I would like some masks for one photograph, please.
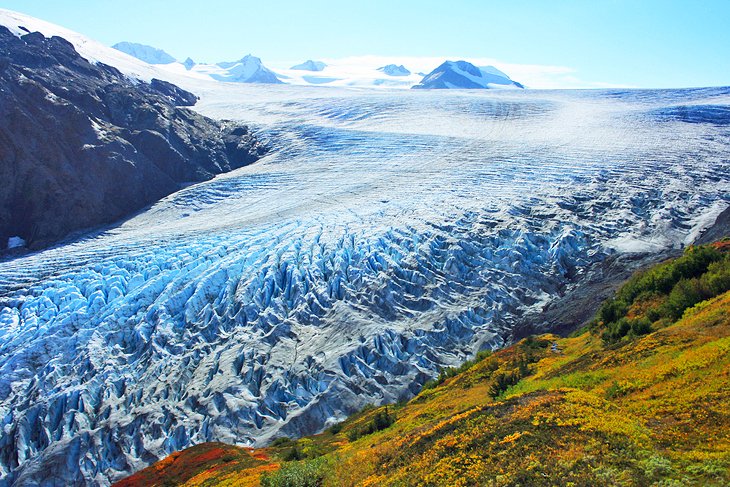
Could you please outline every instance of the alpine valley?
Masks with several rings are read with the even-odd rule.
[[[534,90],[494,67],[445,59],[424,74],[404,63],[354,67],[315,58],[274,70],[252,55],[221,63],[178,62],[164,51],[128,42],[110,48],[66,29],[22,14],[0,9],[0,238],[0,486],[110,485],[140,471],[124,485],[167,485],[191,481],[190,471],[214,479],[209,469],[236,464],[228,485],[245,485],[237,475],[252,466],[252,484],[285,461],[321,472],[323,454],[341,457],[339,476],[346,485],[462,485],[536,485],[527,480],[546,477],[545,485],[560,484],[561,463],[524,478],[482,469],[479,477],[457,476],[445,463],[465,464],[455,428],[495,430],[478,448],[497,456],[500,445],[529,472],[529,452],[513,449],[534,440],[545,446],[541,422],[570,421],[565,449],[591,448],[593,457],[620,450],[645,455],[624,472],[636,472],[636,486],[666,480],[727,481],[727,362],[727,294],[706,294],[725,280],[726,244],[701,247],[708,256],[693,274],[676,273],[714,300],[677,316],[671,287],[657,294],[617,296],[624,305],[593,321],[602,303],[635,271],[676,256],[694,263],[693,244],[721,240],[728,232],[730,197],[730,88],[651,90]],[[654,387],[686,387],[696,375],[725,374],[694,394],[712,396],[703,428],[714,421],[720,430],[701,453],[693,435],[687,455],[666,451],[681,441],[672,428],[689,427],[680,414],[699,411],[691,404],[670,421],[658,399],[649,410],[633,409],[625,426],[618,408]],[[592,463],[598,472],[575,475],[576,486],[619,483],[621,460]],[[402,462],[410,451],[417,470],[443,459],[430,481],[411,473]],[[690,353],[686,368],[675,359],[694,346],[716,358],[706,364]],[[580,422],[600,409],[612,422],[604,427]],[[535,416],[545,403],[565,416]],[[179,475],[175,459],[199,463]],[[560,338],[590,322],[583,334]],[[663,375],[652,378],[640,372],[657,368]],[[321,445],[321,455],[302,450]]]

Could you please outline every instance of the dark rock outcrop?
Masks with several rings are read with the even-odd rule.
[[[18,37],[0,25],[0,182],[0,252],[12,236],[22,237],[32,249],[43,247],[75,231],[114,222],[179,189],[182,184],[210,179],[215,175],[252,163],[266,150],[244,126],[214,121],[180,106],[191,106],[198,100],[194,95],[168,82],[157,80],[147,83],[130,80],[116,69],[101,63],[92,64],[78,54],[71,43],[59,37],[46,38],[37,32]]]

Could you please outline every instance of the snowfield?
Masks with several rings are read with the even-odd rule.
[[[730,204],[730,88],[659,91],[378,91],[313,87],[238,85],[181,77],[175,81],[202,97],[195,109],[208,116],[248,121],[273,150],[260,162],[179,191],[127,221],[48,250],[0,262],[0,485],[108,484],[172,452],[203,440],[260,445],[275,436],[309,434],[371,402],[393,401],[413,394],[443,366],[457,364],[482,348],[504,346],[518,317],[551,303],[612,255],[653,251],[687,245]]]

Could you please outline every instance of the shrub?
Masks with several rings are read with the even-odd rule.
[[[704,461],[704,463],[688,466],[687,471],[692,474],[712,477],[717,479],[721,479],[726,474],[730,471],[730,465],[722,460],[712,459]]]
[[[280,437],[273,440],[271,444],[272,447],[277,447],[290,444],[293,440],[289,438],[284,436],[285,437]]]
[[[510,372],[500,372],[494,376],[492,385],[490,387],[490,394],[493,398],[497,398],[511,386],[517,384],[522,378],[519,373],[519,371],[512,371]]]
[[[605,324],[615,322],[625,316],[628,310],[628,305],[623,301],[615,299],[609,299],[603,303],[598,312],[597,321],[603,322]]]
[[[634,390],[634,386],[628,383],[619,383],[615,379],[607,389],[605,394],[607,399],[615,399],[626,395]]]
[[[669,474],[672,470],[672,466],[670,460],[661,456],[654,455],[640,462],[640,465],[647,477],[652,478],[659,478]]]
[[[730,290],[730,255],[709,245],[688,248],[682,256],[676,259],[635,275],[617,292],[615,297],[604,302],[591,325],[592,330],[602,329],[601,336],[608,343],[616,342],[627,336],[631,337],[640,336],[652,331],[652,323],[665,318],[675,320],[681,317],[685,310],[705,300]],[[632,319],[627,318],[627,313],[635,303],[664,297],[664,304],[654,306],[646,310],[643,317]]]
[[[388,428],[395,422],[395,417],[389,413],[388,406],[386,406],[384,410],[376,413],[371,421],[364,426],[359,428],[354,428],[349,431],[347,436],[350,441],[354,441],[362,437]]]
[[[614,343],[620,340],[624,337],[637,337],[653,332],[651,321],[647,318],[640,318],[631,320],[624,317],[615,322],[608,324],[605,328],[605,330],[602,335],[602,339],[608,343]]]
[[[327,472],[327,463],[323,456],[312,460],[293,462],[285,464],[278,470],[274,472],[264,474],[261,478],[261,487],[317,487],[321,486]]]
[[[665,311],[663,314],[673,319],[677,319],[681,317],[685,309],[693,306],[709,297],[708,293],[703,291],[700,279],[693,279],[683,279],[678,282],[671,291],[665,305]]]
[[[282,456],[282,459],[287,462],[301,460],[303,457],[301,452],[296,444],[291,448],[286,450]]]
[[[630,335],[635,336],[641,336],[652,332],[652,326],[651,321],[647,318],[639,318],[631,321]]]
[[[707,293],[713,296],[716,296],[730,290],[730,264],[728,263],[726,257],[725,261],[715,262],[708,267],[707,271],[708,272],[701,277],[703,287]]]

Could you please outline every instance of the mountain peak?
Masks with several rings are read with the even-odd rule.
[[[289,69],[294,70],[314,71],[316,72],[323,71],[326,66],[328,65],[323,62],[319,61],[308,60],[303,63],[293,66]]]
[[[491,66],[480,68],[464,60],[457,61],[446,61],[424,77],[420,83],[411,88],[418,89],[480,89],[503,88],[524,88],[523,85],[510,79],[506,74]]]
[[[378,70],[390,76],[408,76],[412,73],[403,65],[389,64],[388,65],[378,68]]]
[[[282,83],[274,73],[264,66],[260,58],[249,54],[237,61],[219,63],[216,65],[226,71],[222,73],[210,73],[211,77],[220,81],[249,83],[277,84]]]
[[[128,42],[120,42],[111,46],[115,49],[130,55],[149,64],[169,64],[177,61],[176,59],[166,52],[162,50],[143,44]]]

